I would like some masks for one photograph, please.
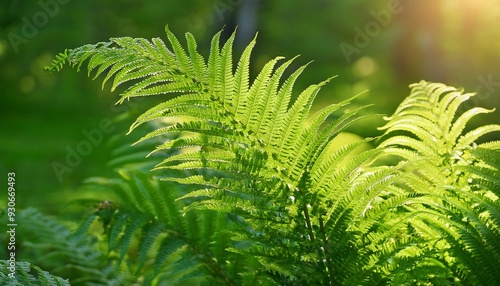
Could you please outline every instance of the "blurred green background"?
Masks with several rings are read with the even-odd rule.
[[[132,119],[119,121],[116,117],[123,111],[134,114],[136,104],[116,108],[117,93],[110,93],[107,86],[103,91],[99,82],[88,79],[85,71],[79,72],[69,69],[53,74],[45,73],[42,68],[49,64],[56,54],[65,49],[106,40],[111,37],[126,36],[149,38],[161,36],[164,40],[165,24],[180,38],[189,30],[198,40],[200,49],[206,56],[211,37],[223,27],[225,38],[238,26],[236,49],[240,51],[258,31],[258,42],[252,58],[254,74],[267,61],[276,56],[292,57],[300,54],[294,67],[313,61],[295,86],[298,90],[336,74],[340,76],[323,89],[317,101],[317,107],[330,102],[337,102],[369,89],[356,101],[356,105],[373,104],[369,113],[390,114],[409,92],[408,85],[419,80],[437,81],[478,92],[477,100],[471,101],[468,106],[500,107],[500,2],[496,0],[400,0],[303,1],[293,0],[185,0],[181,1],[123,0],[43,0],[37,1],[1,0],[0,8],[0,174],[4,183],[7,179],[7,172],[16,171],[18,208],[37,207],[48,213],[60,214],[68,200],[77,194],[78,187],[86,177],[112,174],[106,164],[112,158],[110,145],[106,143],[115,135],[123,136]],[[352,130],[363,136],[379,135],[377,128],[383,120],[367,120]],[[53,166],[67,165],[67,155],[79,147],[87,154],[74,162],[74,167],[57,172]],[[480,117],[485,121],[474,121],[473,125],[500,122],[497,114]],[[90,131],[98,143],[87,146],[81,145]],[[0,200],[4,205],[7,191],[5,187]]]

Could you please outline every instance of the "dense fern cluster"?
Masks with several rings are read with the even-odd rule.
[[[7,261],[1,260],[0,264],[2,268],[2,272],[0,272],[0,281],[1,285],[10,286],[19,286],[34,285],[51,286],[55,285],[60,286],[68,286],[70,285],[68,281],[59,277],[52,275],[46,271],[44,271],[37,266],[33,266],[27,262],[16,262],[16,273],[13,279],[6,274],[3,269],[7,269],[11,266]]]
[[[415,191],[425,194],[419,205],[417,220],[412,221],[412,226],[418,234],[425,236],[439,246],[438,257],[443,265],[464,284],[494,285],[500,276],[497,265],[500,252],[499,235],[500,203],[498,199],[500,195],[499,174],[500,142],[475,143],[479,138],[491,132],[500,131],[500,125],[485,125],[464,133],[467,121],[479,114],[493,111],[477,107],[460,114],[456,114],[459,105],[475,94],[464,94],[459,90],[440,84],[423,83],[412,85],[412,91],[409,97],[405,100],[383,128],[389,136],[378,146],[387,154],[399,156],[403,162],[411,163],[404,171],[402,181]],[[399,135],[391,136],[395,132]]]
[[[373,138],[340,144],[338,138],[344,130],[364,117],[358,114],[361,109],[346,109],[352,99],[329,105],[312,114],[311,109],[315,96],[328,80],[308,87],[292,102],[293,87],[304,66],[284,77],[293,60],[284,61],[280,56],[268,62],[252,81],[249,76],[250,57],[255,40],[244,50],[234,70],[232,48],[234,35],[221,47],[219,43],[220,33],[213,38],[208,61],[198,53],[194,37],[188,32],[186,49],[167,28],[170,49],[158,38],[151,40],[122,38],[69,50],[58,56],[49,70],[59,70],[67,63],[78,68],[87,63],[89,72],[104,76],[103,84],[111,80],[113,90],[121,84],[129,84],[119,102],[140,96],[174,94],[138,117],[130,131],[145,125],[154,127],[136,143],[152,142],[156,145],[150,154],[155,165],[153,173],[127,165],[117,166],[119,177],[112,179],[100,178],[90,180],[90,187],[115,196],[116,204],[106,204],[82,224],[80,231],[87,231],[99,217],[104,227],[109,255],[116,258],[116,268],[125,265],[143,285],[160,285],[164,281],[177,285],[327,285],[491,285],[500,280],[499,200],[500,190],[500,142],[475,143],[482,135],[500,130],[499,125],[489,125],[464,133],[467,122],[476,114],[491,112],[478,107],[457,115],[457,108],[472,95],[441,84],[422,82],[412,85],[411,94],[387,121],[385,135],[376,141],[379,147],[364,151],[359,149]]]
[[[16,234],[19,239],[16,245],[16,260],[21,261],[30,261],[28,262],[17,262],[16,267],[17,284],[8,277],[10,270],[2,265],[0,276],[0,285],[70,285],[67,279],[71,278],[71,285],[95,285],[128,284],[133,280],[111,262],[104,251],[96,246],[97,238],[89,235],[84,231],[73,232],[69,226],[59,220],[43,214],[33,208],[20,210],[16,214],[16,220],[19,224],[16,228]],[[0,235],[3,241],[8,241],[6,232]],[[4,265],[11,265],[6,261],[0,261]]]

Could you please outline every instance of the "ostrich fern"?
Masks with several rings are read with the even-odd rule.
[[[118,195],[120,203],[116,210],[97,213],[105,223],[109,251],[134,264],[136,275],[141,276],[145,284],[156,284],[163,280],[179,285],[187,281],[208,285],[329,285],[452,284],[462,282],[479,285],[498,280],[498,270],[492,268],[498,261],[498,160],[487,159],[498,150],[498,141],[475,147],[474,141],[480,136],[500,129],[499,125],[488,125],[462,135],[465,124],[475,115],[488,111],[476,108],[453,120],[458,105],[470,96],[445,85],[422,82],[413,86],[412,93],[386,125],[388,137],[376,148],[361,152],[358,148],[372,139],[338,145],[334,139],[348,127],[365,117],[358,114],[361,109],[344,109],[353,99],[329,105],[311,114],[311,107],[316,95],[329,80],[309,86],[292,102],[293,86],[305,65],[283,78],[292,61],[277,57],[267,63],[252,82],[249,76],[250,57],[256,39],[247,46],[234,68],[232,51],[233,35],[220,47],[220,32],[213,37],[208,61],[197,52],[195,38],[186,33],[187,48],[183,47],[173,33],[166,29],[170,48],[160,39],[113,38],[109,41],[64,51],[47,70],[59,70],[66,64],[80,69],[85,62],[90,75],[94,71],[94,79],[103,74],[103,85],[111,80],[111,91],[123,84],[129,84],[119,102],[141,96],[170,95],[162,102],[140,115],[131,126],[130,131],[147,126],[154,126],[137,143],[156,142],[150,157],[159,158],[151,175],[124,168],[118,180],[95,179],[95,185]],[[387,155],[397,155],[402,159],[395,167],[378,163]],[[486,257],[481,241],[489,244],[494,256]],[[390,136],[393,131],[409,132],[409,135]],[[131,253],[134,240],[138,244],[135,257]]]

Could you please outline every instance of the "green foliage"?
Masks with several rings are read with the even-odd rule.
[[[89,75],[94,71],[94,79],[103,74],[103,86],[110,80],[112,90],[123,84],[129,83],[119,102],[142,96],[173,94],[170,98],[142,113],[131,126],[130,131],[145,126],[153,127],[137,143],[156,143],[147,162],[154,162],[154,176],[133,165],[118,167],[119,177],[114,179],[96,178],[89,181],[93,188],[116,196],[117,206],[105,203],[98,212],[87,219],[80,231],[85,231],[97,216],[103,221],[109,255],[122,262],[146,285],[167,281],[175,285],[201,284],[206,285],[326,285],[330,284],[351,285],[450,285],[456,283],[488,285],[500,278],[495,266],[500,262],[498,232],[499,207],[498,159],[499,142],[474,143],[481,135],[500,130],[498,125],[483,126],[464,134],[465,124],[477,114],[491,112],[477,107],[457,117],[457,107],[471,96],[445,85],[423,82],[413,85],[411,94],[388,120],[386,136],[377,148],[363,151],[359,148],[373,141],[369,138],[355,142],[338,144],[342,131],[366,117],[358,114],[363,108],[346,109],[352,99],[329,105],[311,114],[311,106],[317,93],[329,80],[308,87],[293,101],[293,85],[306,66],[290,73],[286,71],[294,59],[278,64],[283,59],[278,57],[268,62],[253,80],[249,75],[250,57],[255,40],[244,50],[234,70],[232,48],[234,35],[220,47],[220,33],[213,38],[208,61],[197,52],[195,38],[186,33],[187,48],[167,29],[170,48],[160,39],[113,38],[110,42],[87,45],[61,53],[48,70],[60,70],[66,63],[78,69],[86,62]],[[385,163],[391,156],[399,157],[394,166]]]
[[[426,194],[418,221],[413,226],[419,232],[445,240],[443,247],[445,251],[441,254],[456,276],[468,284],[493,285],[500,277],[500,273],[496,266],[500,260],[500,242],[499,213],[500,207],[498,181],[500,177],[499,169],[500,145],[499,141],[477,144],[476,141],[490,132],[500,131],[500,125],[490,125],[482,126],[464,133],[465,126],[475,115],[493,111],[478,107],[468,110],[462,114],[457,114],[458,106],[475,94],[463,94],[457,89],[440,84],[422,83],[412,85],[412,93],[401,105],[385,126],[386,134],[395,133],[399,134],[389,137],[378,146],[388,154],[400,156],[404,161],[413,163],[406,173],[412,173],[411,179],[402,179],[415,190]]]
[[[71,284],[66,280],[52,275],[36,266],[33,265],[27,262],[16,262],[15,267],[16,268],[14,278],[8,275],[11,273],[9,269],[10,265],[9,261],[1,260],[0,261],[2,272],[0,272],[0,281],[1,285],[12,286],[29,286],[33,285],[48,286],[68,286]]]
[[[198,283],[202,280],[213,283],[234,285],[236,276],[239,258],[233,254],[222,251],[229,246],[230,240],[225,228],[232,224],[225,214],[212,211],[203,211],[196,214],[192,213],[182,215],[181,211],[184,204],[175,200],[179,196],[178,189],[174,185],[160,184],[144,173],[121,170],[118,178],[111,179],[101,178],[89,179],[87,188],[99,191],[115,198],[112,204],[103,206],[97,215],[104,223],[108,250],[111,257],[116,257],[120,264],[123,260],[129,267],[129,271],[144,279],[144,286],[164,280],[180,283]]]
[[[44,277],[38,266],[48,271],[52,274],[69,279],[72,285],[103,285],[127,283],[126,276],[109,261],[103,251],[96,246],[97,238],[88,235],[84,232],[73,232],[71,228],[62,222],[31,208],[19,210],[16,214],[17,225],[16,230],[16,260],[27,261],[36,266],[31,268],[38,277]],[[21,262],[18,275],[27,279],[30,275],[30,264]],[[8,241],[7,233],[1,233],[2,241]],[[31,284],[23,284],[25,280],[19,280],[20,285],[33,285]],[[58,285],[60,284],[40,284],[44,285]],[[61,285],[70,285],[66,283]]]
[[[202,281],[211,285],[227,284],[234,285],[234,280],[239,272],[237,268],[246,264],[239,263],[239,258],[234,254],[223,252],[229,245],[230,241],[227,227],[231,225],[231,221],[226,214],[209,211],[182,215],[182,209],[186,206],[183,202],[175,200],[189,190],[177,187],[174,183],[160,183],[156,178],[152,178],[149,171],[159,159],[154,155],[145,160],[143,150],[151,148],[155,144],[142,144],[134,147],[132,152],[128,143],[126,148],[115,148],[114,159],[108,165],[116,170],[116,176],[112,178],[102,178],[96,177],[87,179],[81,191],[93,198],[82,200],[98,206],[98,211],[88,216],[78,229],[78,233],[96,232],[96,225],[102,224],[104,228],[104,239],[101,243],[108,251],[107,259],[115,261],[115,267],[125,269],[145,285],[157,284],[163,281],[184,285],[197,285]]]

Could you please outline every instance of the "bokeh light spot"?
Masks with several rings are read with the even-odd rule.
[[[376,68],[376,61],[371,58],[366,56],[359,59],[355,62],[353,67],[354,71],[355,74],[359,76],[369,76],[374,73],[374,72]]]
[[[21,92],[27,94],[32,92],[35,86],[35,82],[34,78],[30,76],[27,76],[22,78],[19,84],[19,89],[20,87]]]

